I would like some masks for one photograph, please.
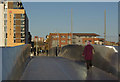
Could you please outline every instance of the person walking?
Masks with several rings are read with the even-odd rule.
[[[84,57],[87,65],[87,69],[90,69],[88,68],[92,67],[92,63],[93,55],[95,51],[93,47],[90,43],[91,42],[88,42],[84,49],[83,54]]]

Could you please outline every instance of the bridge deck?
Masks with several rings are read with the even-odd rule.
[[[91,68],[88,72],[85,65],[83,64],[81,64],[81,65],[70,60],[64,58],[58,57],[46,57],[40,56],[42,57],[36,57],[31,60],[25,70],[25,73],[24,71],[22,78],[21,76],[21,80],[113,80],[117,79],[113,76],[103,71],[98,68],[95,67]]]

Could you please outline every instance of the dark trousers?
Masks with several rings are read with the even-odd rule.
[[[90,69],[88,68],[92,66],[92,60],[86,60],[87,65],[87,69]]]

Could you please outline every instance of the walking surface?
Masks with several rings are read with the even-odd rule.
[[[53,57],[41,56],[37,56],[39,57],[34,57],[29,63],[26,68],[21,78],[21,80],[117,80],[117,78],[106,72],[98,68],[94,67],[90,68],[88,72],[84,63],[79,64],[77,63],[67,59],[59,57]]]

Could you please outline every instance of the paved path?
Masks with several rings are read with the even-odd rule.
[[[70,60],[64,58],[58,57],[48,57],[42,56],[40,57],[36,57],[31,60],[28,65],[22,77],[21,76],[21,80],[112,80],[116,79],[115,77],[95,67],[91,68],[88,72],[84,64],[81,64],[81,65]]]

